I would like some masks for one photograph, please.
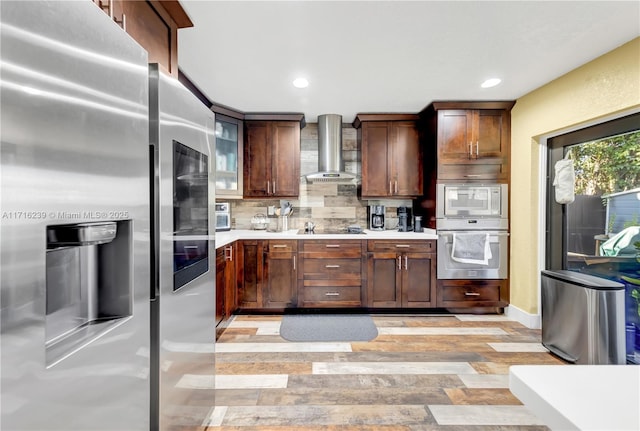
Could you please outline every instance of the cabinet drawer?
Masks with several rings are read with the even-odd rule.
[[[368,240],[368,251],[372,252],[379,251],[408,252],[436,252],[436,242],[433,240],[409,240],[405,241],[401,240]]]
[[[304,305],[310,305],[310,303],[335,302],[344,302],[352,306],[361,304],[361,286],[305,286],[303,290],[302,299]]]
[[[439,294],[440,294],[443,302],[465,302],[472,301],[476,302],[483,301],[499,301],[500,297],[500,289],[499,285],[476,286],[472,285],[460,286],[449,286],[445,285],[441,287]]]
[[[360,258],[362,253],[362,241],[356,240],[303,240],[302,242],[301,249],[305,258],[316,258],[320,259],[327,258]]]
[[[483,163],[467,164],[459,164],[455,163],[447,164],[441,163],[438,167],[438,179],[466,179],[470,180],[479,179],[501,179],[508,175],[507,166],[502,163],[492,163],[485,161]]]
[[[360,259],[336,258],[305,258],[303,262],[303,275],[304,279],[341,279],[348,278],[361,279],[361,275],[362,267]]]
[[[270,240],[268,243],[268,249],[269,253],[288,252],[297,252],[297,240],[284,240],[280,241],[274,240]]]

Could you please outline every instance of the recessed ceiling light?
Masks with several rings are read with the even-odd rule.
[[[481,84],[481,87],[484,88],[490,88],[496,86],[501,83],[501,79],[497,78],[490,78],[492,79],[488,79]]]
[[[305,78],[298,78],[293,81],[293,85],[297,88],[306,88],[309,84],[308,80]]]

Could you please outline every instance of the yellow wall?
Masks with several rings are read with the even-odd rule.
[[[511,304],[528,313],[538,314],[538,291],[539,209],[539,138],[605,117],[640,107],[640,38],[639,37],[518,99],[512,111],[511,218],[511,262],[510,266]]]

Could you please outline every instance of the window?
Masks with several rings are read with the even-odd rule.
[[[550,139],[547,172],[547,246],[546,267],[550,269],[568,269],[591,273],[616,279],[620,272],[628,270],[636,271],[640,265],[635,257],[640,251],[634,243],[640,239],[640,198],[640,114],[635,114]],[[557,204],[554,200],[553,186],[554,164],[566,155],[570,149],[576,177],[576,197],[573,203],[565,205]],[[619,240],[608,241],[617,235]]]
[[[546,240],[546,269],[567,269],[601,277],[623,283],[625,287],[624,316],[626,324],[626,358],[633,363],[638,363],[638,338],[640,326],[640,114],[639,113],[552,138],[548,142]],[[564,205],[556,204],[552,183],[555,163],[566,155],[569,150],[574,161],[574,172],[576,177],[574,202]]]

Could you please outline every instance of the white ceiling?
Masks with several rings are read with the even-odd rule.
[[[180,69],[213,101],[246,112],[303,112],[308,122],[315,122],[317,115],[330,113],[341,114],[344,122],[351,122],[358,112],[418,112],[433,100],[514,100],[640,35],[640,1],[586,1],[553,2],[547,1],[294,1],[276,2],[214,1],[180,0],[195,26],[178,31]],[[480,84],[489,77],[502,77],[503,83],[491,89],[480,89]],[[303,75],[311,82],[307,89],[293,88],[292,80]]]

